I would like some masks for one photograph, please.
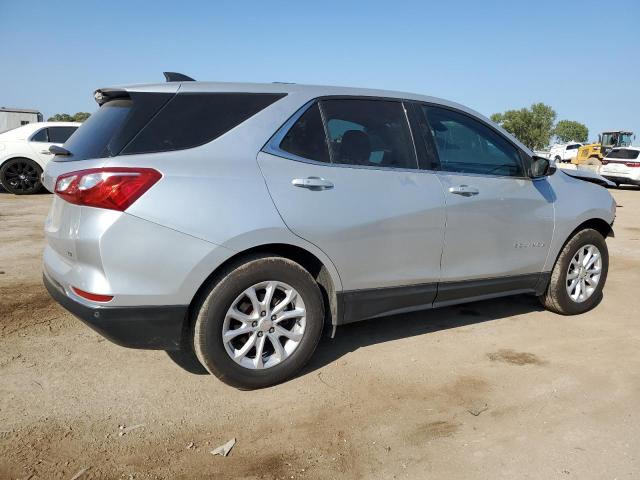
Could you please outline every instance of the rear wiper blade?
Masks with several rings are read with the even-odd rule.
[[[49,148],[49,152],[55,155],[64,156],[71,156],[72,154],[70,151],[60,146],[56,145],[51,145]]]

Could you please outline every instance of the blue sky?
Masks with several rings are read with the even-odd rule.
[[[463,103],[487,115],[541,101],[553,106],[560,119],[578,120],[588,125],[591,139],[604,129],[632,129],[640,136],[640,0],[621,0],[614,2],[576,1],[384,1],[261,2],[233,1],[61,1],[57,2],[0,0],[0,106],[38,108],[47,116],[58,112],[95,111],[92,93],[95,88],[112,85],[163,81],[162,71],[178,71],[202,80],[314,83],[392,89],[434,95]]]

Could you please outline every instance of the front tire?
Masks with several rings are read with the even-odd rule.
[[[0,183],[5,190],[16,195],[26,195],[38,193],[42,189],[42,185],[40,181],[42,170],[38,164],[32,160],[27,158],[14,158],[5,162],[0,169]]]
[[[227,384],[242,389],[255,389],[274,385],[292,377],[309,361],[320,339],[324,321],[324,306],[320,289],[311,275],[297,263],[285,258],[274,256],[258,256],[224,272],[221,279],[211,286],[197,307],[194,328],[194,349],[199,360],[208,371]]]
[[[590,310],[600,303],[603,296],[602,292],[607,278],[609,259],[607,246],[604,237],[594,229],[585,229],[577,233],[568,241],[559,255],[551,275],[550,281],[546,291],[540,298],[541,302],[546,309],[564,315],[574,315],[583,313]]]

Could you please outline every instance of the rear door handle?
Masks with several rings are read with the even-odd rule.
[[[310,190],[317,191],[331,189],[335,186],[333,183],[323,178],[319,177],[308,177],[306,178],[299,178],[293,179],[291,183],[296,187],[305,188]]]
[[[478,195],[479,191],[477,188],[466,185],[458,185],[460,186],[450,187],[449,192],[453,194],[464,196],[471,196]]]

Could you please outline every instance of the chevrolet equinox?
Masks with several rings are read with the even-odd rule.
[[[51,295],[74,315],[114,343],[138,349],[193,350],[204,367],[226,383],[244,389],[267,387],[292,377],[309,361],[324,331],[334,335],[336,326],[362,320],[516,294],[536,294],[547,309],[565,315],[582,314],[600,303],[608,269],[607,235],[611,236],[616,204],[597,176],[559,170],[482,115],[459,104],[432,97],[387,91],[274,83],[254,84],[197,82],[181,74],[167,74],[167,83],[98,89],[94,96],[100,107],[62,146],[52,146],[53,160],[47,164],[42,181],[55,194],[45,227],[44,282]]]

